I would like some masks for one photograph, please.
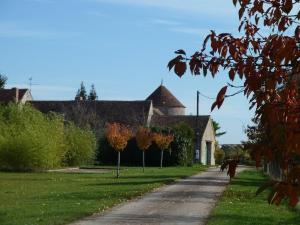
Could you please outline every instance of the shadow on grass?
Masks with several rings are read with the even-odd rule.
[[[250,216],[237,215],[225,213],[224,214],[220,214],[212,216],[208,225],[213,224],[223,224],[238,225],[238,224],[249,225],[296,225],[300,224],[300,215],[295,216],[294,218],[288,219],[283,219],[280,221],[278,221],[278,218],[275,218],[271,216],[258,216],[256,215],[252,217]]]

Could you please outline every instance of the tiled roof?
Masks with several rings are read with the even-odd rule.
[[[183,122],[187,124],[196,131],[197,127],[197,123],[196,116],[183,116],[185,115],[179,116],[165,116],[153,115],[151,121],[151,125],[154,126],[158,126],[162,127],[165,126],[169,126],[177,124]],[[200,137],[202,137],[209,121],[210,117],[211,116],[206,115],[204,116],[200,116],[198,117],[199,127],[199,131]]]
[[[169,91],[165,86],[161,85],[153,92],[153,93],[148,96],[146,100],[152,100],[153,102],[153,106],[156,107],[162,106],[173,107],[180,107],[185,108],[185,106]]]
[[[11,102],[11,101],[15,101],[16,95],[16,89],[0,89],[0,103],[6,103],[4,104]],[[28,90],[29,89],[18,89],[19,93],[19,100],[21,100],[24,96]]]
[[[103,101],[98,100],[96,101],[32,101],[31,104],[37,109],[44,113],[53,112],[64,114],[67,118],[72,116],[72,114],[77,113],[81,110],[87,117],[92,114],[95,114],[96,116],[103,124],[107,122],[117,122],[122,123],[128,125],[145,125],[148,117],[151,105],[151,101]]]

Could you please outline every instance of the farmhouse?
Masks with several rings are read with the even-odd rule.
[[[37,109],[44,113],[55,112],[64,115],[65,119],[73,121],[79,124],[89,124],[99,132],[103,130],[105,123],[110,122],[117,122],[129,125],[133,127],[144,126],[168,126],[177,124],[183,122],[187,124],[194,130],[199,143],[197,148],[195,140],[195,148],[200,150],[195,152],[195,158],[204,164],[215,165],[214,155],[215,147],[215,135],[210,115],[196,117],[196,116],[185,115],[185,107],[165,86],[161,85],[144,100],[136,101],[110,101],[104,100],[86,101],[79,98],[68,101],[36,101],[32,99],[30,92],[26,89],[7,89],[0,91],[0,102],[17,101],[23,103],[27,102]]]

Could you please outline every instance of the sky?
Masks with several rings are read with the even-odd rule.
[[[188,55],[192,55],[195,51],[199,50],[206,35],[212,30],[237,34],[238,19],[237,10],[232,4],[231,0],[110,0],[0,0],[0,73],[8,77],[8,88],[12,87],[29,88],[29,78],[32,77],[32,95],[35,100],[73,100],[82,80],[89,91],[91,84],[94,84],[100,100],[143,100],[162,83],[186,106],[186,114],[196,114],[196,90],[209,97],[215,97],[219,90],[228,82],[227,73],[222,71],[215,77],[192,76],[188,71],[181,79],[167,70],[167,63],[175,56],[174,51],[178,49],[185,49]],[[253,112],[249,111],[248,101],[242,94],[226,99],[221,109],[210,112],[210,108],[213,100],[200,96],[200,115],[211,115],[227,133],[217,140],[222,144],[239,143],[247,138],[243,131],[253,116]],[[229,89],[228,95],[236,90]]]

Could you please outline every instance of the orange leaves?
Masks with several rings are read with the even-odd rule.
[[[137,130],[136,134],[135,138],[136,138],[137,145],[139,149],[144,151],[148,149],[151,145],[153,140],[153,135],[149,129],[147,128],[141,127]]]
[[[154,133],[153,135],[153,139],[157,146],[162,150],[166,150],[168,149],[170,144],[173,140],[174,139],[173,135],[165,135],[161,133]]]
[[[132,132],[125,126],[121,124],[117,123],[108,123],[106,126],[106,137],[110,145],[117,151],[122,151],[126,148],[128,140],[132,137]]]

